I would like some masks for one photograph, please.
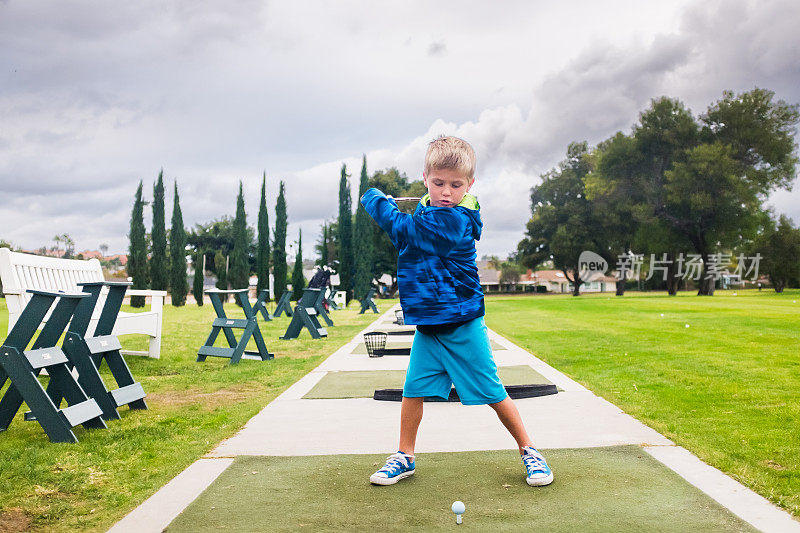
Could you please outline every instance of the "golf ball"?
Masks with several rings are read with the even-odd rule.
[[[688,324],[686,324],[685,327],[688,328],[691,326]]]
[[[452,505],[451,510],[456,514],[463,514],[465,511],[465,505],[463,502],[459,501],[455,501]]]
[[[664,313],[661,313],[660,316],[663,317],[664,315]]]

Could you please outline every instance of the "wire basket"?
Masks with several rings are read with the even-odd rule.
[[[387,333],[383,332],[369,332],[364,334],[364,339],[369,357],[383,357],[387,339]]]
[[[402,309],[395,311],[396,317],[396,323],[399,325],[404,325],[404,315]]]

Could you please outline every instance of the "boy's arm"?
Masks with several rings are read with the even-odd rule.
[[[447,256],[456,245],[465,231],[465,222],[450,208],[437,209],[424,215],[413,216],[400,212],[394,199],[390,199],[378,190],[373,188],[366,191],[360,200],[366,211],[390,237],[394,245],[399,249],[405,244],[421,250],[426,253],[441,256]]]

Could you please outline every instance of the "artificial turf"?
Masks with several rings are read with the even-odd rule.
[[[341,371],[328,373],[302,398],[309,399],[372,398],[375,389],[388,389],[403,388],[406,372],[401,370],[381,370],[379,371]],[[498,375],[504,385],[539,384],[551,384],[551,382],[528,365],[498,366]]]
[[[467,504],[461,529],[473,531],[618,531],[755,531],[749,526],[636,446],[550,450],[544,452],[557,477],[549,487],[529,487],[524,481],[522,464],[514,451],[493,451],[420,454],[417,458],[417,474],[391,487],[370,486],[368,476],[383,464],[384,455],[353,455],[285,457],[240,457],[166,529],[170,531],[295,531],[299,530],[376,531],[446,531],[457,527],[450,506],[457,499]]]

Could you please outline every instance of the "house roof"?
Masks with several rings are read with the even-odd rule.
[[[489,268],[479,268],[478,271],[480,282],[483,285],[499,284],[499,271]]]

